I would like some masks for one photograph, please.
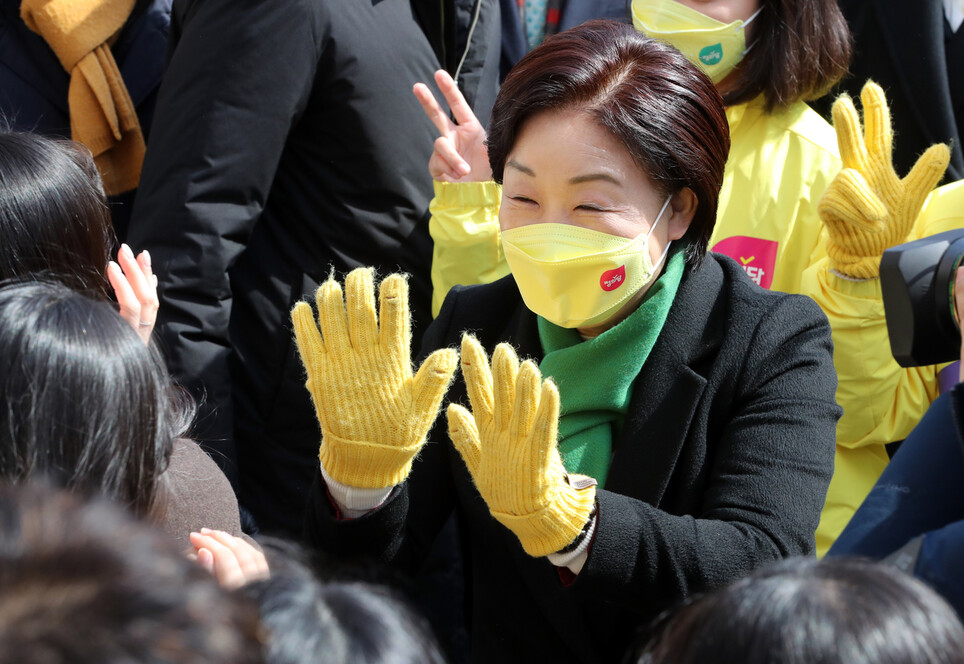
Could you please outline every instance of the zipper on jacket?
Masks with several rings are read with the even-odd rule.
[[[461,70],[469,52],[473,35],[480,16],[482,0],[476,0],[474,8],[473,15],[466,41],[465,49],[460,59],[453,77],[454,81],[458,86]]]

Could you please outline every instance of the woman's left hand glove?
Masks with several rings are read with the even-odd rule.
[[[932,145],[917,161],[908,175],[901,180],[892,165],[892,131],[889,111],[883,89],[868,80],[861,93],[865,125],[865,136],[861,135],[860,119],[850,97],[842,96],[835,101],[832,111],[843,167],[824,193],[819,203],[818,211],[828,230],[827,252],[831,268],[844,276],[860,279],[870,279],[878,276],[880,259],[884,250],[905,241],[927,196],[940,180],[949,162],[950,152],[945,144]]]
[[[465,334],[462,341],[462,370],[473,412],[454,404],[449,405],[447,412],[450,437],[466,464],[476,486],[494,518],[514,532],[529,555],[539,557],[560,551],[575,540],[589,520],[595,501],[595,486],[580,488],[571,485],[557,449],[559,394],[551,380],[543,381],[537,365],[528,360],[520,364],[510,345],[499,343],[494,352],[491,370],[484,350],[475,338]]]

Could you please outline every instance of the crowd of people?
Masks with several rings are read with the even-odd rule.
[[[886,249],[964,225],[959,124],[963,6],[955,0],[923,0],[912,8],[887,0],[606,0],[329,0],[0,0],[0,609],[0,662],[216,662],[282,664],[360,662],[964,662],[964,578],[956,563],[964,549],[964,343],[959,364],[904,367],[891,354],[879,265]],[[902,52],[926,44],[927,69],[908,74]],[[943,306],[964,311],[964,271]]]

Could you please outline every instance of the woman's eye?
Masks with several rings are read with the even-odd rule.
[[[596,205],[590,204],[584,204],[577,206],[577,210],[589,211],[596,212],[600,212],[604,211],[602,207]]]
[[[536,202],[531,199],[523,196],[510,196],[511,200],[521,203],[529,204],[533,204]]]

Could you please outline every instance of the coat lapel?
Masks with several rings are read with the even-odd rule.
[[[721,344],[726,325],[726,303],[722,297],[723,273],[716,261],[707,256],[702,267],[695,272],[687,273],[659,338],[636,381],[626,421],[616,447],[605,488],[658,506],[673,474],[707,382],[703,374],[708,370],[712,358]]]

